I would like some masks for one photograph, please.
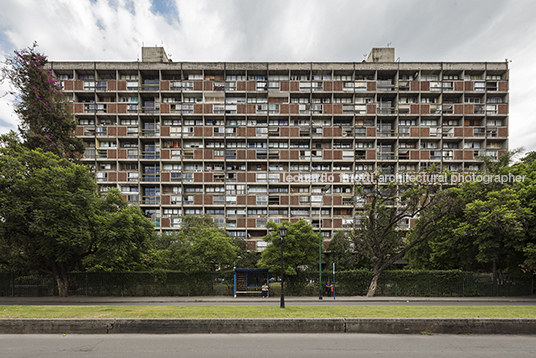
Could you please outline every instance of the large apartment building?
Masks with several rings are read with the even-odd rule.
[[[160,232],[177,230],[182,215],[208,213],[232,235],[246,239],[250,250],[263,250],[266,221],[296,221],[304,217],[328,241],[337,230],[353,227],[353,217],[362,205],[355,195],[355,182],[347,179],[360,174],[377,171],[387,174],[417,173],[435,163],[445,169],[465,171],[479,170],[478,154],[500,156],[508,148],[508,68],[506,62],[466,63],[408,63],[395,61],[394,48],[373,49],[365,62],[303,63],[171,62],[162,48],[144,48],[141,62],[51,62],[49,66],[63,83],[65,93],[71,97],[78,122],[76,133],[87,144],[83,162],[94,166],[97,180],[102,190],[118,187],[129,202],[138,205]]]

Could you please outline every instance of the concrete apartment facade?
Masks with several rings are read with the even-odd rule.
[[[506,62],[466,63],[408,63],[395,61],[394,48],[373,49],[366,61],[341,63],[304,63],[170,62],[163,48],[143,48],[141,62],[51,62],[49,66],[63,83],[65,93],[71,98],[78,121],[76,133],[87,144],[83,162],[94,167],[101,190],[118,187],[128,201],[139,206],[161,232],[178,230],[181,215],[210,213],[231,235],[246,238],[249,250],[263,250],[266,221],[297,221],[303,217],[321,232],[326,244],[336,231],[353,227],[353,216],[363,205],[355,198],[355,183],[347,178],[377,171],[387,174],[417,173],[435,163],[444,169],[467,171],[480,169],[476,155],[486,154],[498,157],[508,149],[508,67]]]

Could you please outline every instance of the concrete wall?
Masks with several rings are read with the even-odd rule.
[[[367,59],[367,62],[394,62],[395,56],[395,49],[393,48],[373,48],[370,53]]]
[[[75,333],[79,334],[132,333],[151,334],[208,333],[371,333],[394,334],[420,334],[424,332],[440,334],[523,334],[536,335],[536,319],[471,319],[403,318],[342,318],[310,319],[302,319],[0,319],[0,334],[50,334]]]
[[[166,53],[163,47],[142,47],[142,62],[167,62],[169,61]]]

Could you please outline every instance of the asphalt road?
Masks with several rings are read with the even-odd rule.
[[[283,357],[287,358],[300,357],[314,358],[339,357],[372,357],[415,358],[428,357],[477,358],[512,357],[519,358],[535,356],[536,346],[534,336],[504,336],[490,335],[484,336],[462,335],[383,335],[361,334],[225,334],[159,335],[115,335],[0,335],[0,356],[4,358],[26,357],[39,358],[69,358],[88,357],[95,358],[126,357],[130,358],[189,357],[203,358],[226,357],[241,358],[264,357]]]
[[[163,306],[186,305],[196,306],[213,305],[235,305],[239,306],[248,305],[271,306],[280,304],[279,297],[271,297],[265,300],[259,297],[237,298],[218,296],[194,297],[107,297],[75,296],[64,298],[46,296],[48,297],[0,297],[0,305],[126,305],[140,305]],[[520,297],[432,297],[428,298],[408,297],[375,297],[371,298],[361,297],[342,297],[334,299],[326,297],[321,301],[316,297],[288,297],[284,300],[287,306],[532,306],[536,305],[536,295]]]
[[[285,306],[534,306],[536,303],[524,302],[504,302],[498,301],[478,302],[466,301],[462,302],[456,301],[426,302],[408,302],[404,301],[374,302],[338,302],[319,303],[311,302],[286,302]],[[155,306],[241,306],[247,305],[256,306],[279,306],[280,302],[188,302],[154,302],[150,303],[144,302],[119,302],[115,303],[94,301],[96,302],[67,303],[32,303],[39,305],[77,305],[82,306],[87,305],[112,306],[142,306],[146,305]],[[0,305],[5,305],[5,303],[0,303]],[[10,306],[15,303],[9,303]]]

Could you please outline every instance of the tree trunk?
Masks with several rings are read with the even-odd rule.
[[[68,295],[68,276],[67,271],[64,264],[60,263],[58,264],[54,263],[53,266],[53,274],[57,284],[58,290],[58,296],[61,297],[67,297]]]
[[[373,297],[375,294],[377,287],[378,280],[381,272],[374,270],[373,272],[373,276],[371,282],[366,296],[369,297]]]
[[[58,289],[58,296],[61,297],[67,297],[68,295],[68,282],[67,278],[62,277],[58,275],[57,277],[56,275],[56,281]]]

